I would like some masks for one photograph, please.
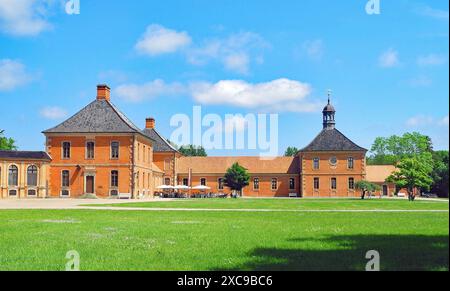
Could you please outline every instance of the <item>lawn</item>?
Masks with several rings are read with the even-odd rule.
[[[449,270],[449,212],[379,212],[323,212],[319,213],[297,212],[228,212],[162,211],[104,211],[88,210],[0,210],[0,270],[63,270],[66,263],[65,255],[68,250],[77,250],[81,255],[81,270],[364,270],[366,262],[365,255],[368,250],[377,250],[381,255],[381,270]],[[225,207],[246,208],[265,207],[298,209],[298,203],[307,203],[309,208],[317,207],[330,209],[340,207],[337,202],[347,204],[345,208],[362,206],[373,209],[391,207],[396,209],[406,206],[423,209],[448,209],[448,203],[421,203],[405,204],[400,201],[393,201],[396,207],[384,205],[389,201],[365,201],[301,200],[231,200],[223,201],[209,200],[205,201],[170,202],[170,207],[185,203],[208,208]]]
[[[145,208],[175,208],[196,209],[200,208],[207,209],[265,209],[288,210],[448,210],[449,206],[448,202],[419,200],[412,203],[407,200],[379,199],[370,199],[362,201],[361,199],[266,199],[185,199],[187,200],[147,202],[135,202],[119,204],[99,205],[94,206],[134,207]]]

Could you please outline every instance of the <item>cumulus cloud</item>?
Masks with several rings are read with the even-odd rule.
[[[33,0],[0,0],[0,29],[5,33],[17,36],[34,36],[46,30],[51,28],[51,24],[47,20],[49,9],[55,2],[52,0],[39,1]]]
[[[227,105],[246,108],[255,108],[280,111],[287,111],[308,112],[317,110],[319,104],[310,103],[306,98],[311,92],[311,85],[287,79],[279,79],[270,82],[253,84],[240,80],[225,80],[214,83],[202,82],[204,83],[195,83],[190,86],[191,93],[195,101],[202,104],[215,105]]]
[[[161,79],[157,79],[150,82],[143,84],[125,84],[121,85],[115,89],[115,94],[119,97],[128,101],[133,102],[139,102],[144,100],[151,99],[161,96],[176,95],[184,92],[186,87],[179,83],[167,83]]]
[[[437,66],[442,65],[446,63],[448,59],[447,56],[443,55],[433,54],[428,54],[430,55],[420,56],[417,60],[417,64],[420,66]]]
[[[192,97],[195,102],[204,105],[226,105],[237,107],[276,112],[286,111],[291,112],[315,112],[320,109],[323,104],[317,101],[313,101],[308,98],[312,90],[309,84],[283,78],[275,80],[261,83],[251,83],[241,80],[223,80],[215,83],[205,82],[192,82],[184,84],[180,83],[168,83],[159,79],[142,84],[125,84],[118,87],[114,90],[116,95],[121,98],[131,102],[138,102],[162,96],[172,96],[185,94]]]
[[[7,59],[2,59],[0,62],[0,91],[10,91],[31,81],[32,79],[31,75],[26,71],[25,65],[18,61]]]
[[[55,106],[53,107],[46,107],[40,110],[40,115],[46,119],[55,120],[66,118],[67,116],[68,115],[66,110],[60,107]]]
[[[260,64],[264,62],[262,54],[263,50],[269,47],[269,44],[258,34],[250,32],[240,32],[221,39],[213,39],[205,41],[200,45],[198,45],[187,51],[187,59],[189,63],[196,65],[205,65],[211,62],[220,62],[227,70],[242,74],[248,74],[252,63]]]
[[[154,56],[164,54],[173,53],[187,46],[192,42],[191,38],[187,32],[179,32],[175,30],[169,29],[157,24],[153,24],[148,26],[146,31],[134,47],[140,53],[145,55]]]
[[[378,61],[380,67],[387,68],[395,67],[399,65],[399,55],[397,51],[393,49],[389,49],[381,54]]]

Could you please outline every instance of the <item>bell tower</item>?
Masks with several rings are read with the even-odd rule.
[[[323,111],[323,129],[334,129],[335,127],[336,122],[335,121],[335,114],[336,112],[334,108],[331,104],[331,97],[332,91],[330,90],[328,90],[328,103],[325,107]]]

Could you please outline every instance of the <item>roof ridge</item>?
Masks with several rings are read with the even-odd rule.
[[[174,146],[169,143],[167,139],[162,136],[155,128],[152,128],[157,135],[166,143],[169,147],[178,152],[178,151]]]
[[[95,102],[98,100],[94,100],[79,110],[75,113],[73,114],[62,122],[58,124],[55,126],[43,131],[42,133],[45,133],[50,131],[58,127],[63,125],[63,124],[67,122],[73,118],[80,112],[86,109],[90,106]]]
[[[367,151],[368,150],[360,146],[354,142],[344,134],[336,128],[333,129],[335,130],[348,140],[348,141],[357,147],[359,147],[359,148]]]
[[[141,133],[140,129],[129,119],[127,118],[125,114],[120,111],[111,101],[107,100],[104,100],[108,103],[107,104],[111,106],[111,107],[122,121],[130,127],[130,129],[134,130],[140,133]]]

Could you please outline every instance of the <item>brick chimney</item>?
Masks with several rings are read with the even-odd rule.
[[[155,119],[151,117],[152,118],[147,118],[146,121],[146,129],[154,129],[155,127]]]
[[[104,84],[99,84],[101,85],[97,85],[97,100],[105,100],[110,101],[110,89],[108,85]]]

